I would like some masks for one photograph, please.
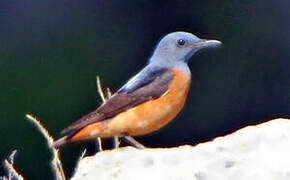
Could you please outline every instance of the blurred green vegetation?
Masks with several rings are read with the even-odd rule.
[[[83,115],[95,109],[102,102],[96,93],[95,75],[101,76],[104,85],[116,90],[130,77],[144,66],[158,40],[167,33],[180,30],[191,32],[200,37],[218,39],[224,43],[222,48],[202,52],[190,60],[194,78],[191,91],[184,111],[169,125],[158,132],[142,137],[137,138],[148,147],[163,147],[199,143],[230,132],[250,124],[256,124],[277,117],[289,117],[290,113],[290,50],[290,42],[289,1],[251,0],[239,1],[235,0],[217,1],[212,0],[194,1],[185,0],[165,1],[152,1],[138,0],[134,1],[74,0],[52,0],[48,1],[13,0],[0,2],[0,128],[0,160],[4,160],[13,150],[17,148],[16,166],[27,179],[53,179],[49,164],[51,156],[47,148],[45,140],[32,124],[25,120],[25,113],[35,114],[56,138],[60,130]],[[60,149],[67,174],[71,175],[78,157],[85,147],[90,155],[96,152],[94,141],[71,144]],[[106,140],[105,145],[109,149],[111,140]],[[4,173],[3,166],[0,166],[0,175]]]

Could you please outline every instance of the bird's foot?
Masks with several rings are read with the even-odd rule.
[[[129,143],[139,149],[145,149],[146,147],[133,138],[134,137],[128,136],[124,136],[123,138]]]

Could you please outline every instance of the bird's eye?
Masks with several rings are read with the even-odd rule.
[[[179,46],[183,46],[185,44],[185,40],[181,39],[179,39],[177,43],[178,43]]]

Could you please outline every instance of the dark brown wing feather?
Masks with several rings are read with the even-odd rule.
[[[173,79],[174,75],[171,71],[167,69],[167,70],[158,71],[159,73],[154,72],[147,75],[150,81],[145,84],[143,82],[139,82],[143,86],[138,86],[132,91],[127,91],[123,89],[120,90],[115,94],[108,100],[97,109],[89,114],[84,116],[79,120],[71,125],[60,133],[73,133],[77,131],[86,126],[95,122],[103,121],[109,118],[111,118],[122,112],[127,110],[130,108],[152,99],[155,99],[163,95],[167,91],[170,84]]]

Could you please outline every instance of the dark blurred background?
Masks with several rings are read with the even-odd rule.
[[[209,0],[194,1],[190,0],[158,1],[137,0],[133,1],[77,0],[2,0],[0,6],[0,158],[2,162],[13,150],[17,148],[16,166],[27,179],[54,179],[50,166],[51,155],[46,145],[46,141],[37,129],[24,118],[26,113],[31,113],[37,116],[54,137],[59,137],[59,131],[85,114],[95,109],[101,102],[96,90],[95,76],[100,75],[105,86],[115,91],[130,77],[144,66],[158,41],[163,35],[175,31],[186,31],[194,33],[199,37],[217,39],[223,42],[222,48],[203,51],[190,60],[194,79],[185,109],[172,123],[158,132],[137,138],[141,142],[150,147],[169,147],[186,144],[196,144],[227,134],[245,126],[264,122],[277,117],[290,117],[290,20],[290,1],[286,0],[273,1],[267,0],[227,0],[223,1]],[[89,155],[96,153],[95,143],[91,141],[68,144],[60,149],[67,176],[71,176],[76,162],[82,150],[86,148]],[[111,139],[105,141],[106,148],[111,148]],[[0,164],[0,175],[4,173],[3,163]]]

